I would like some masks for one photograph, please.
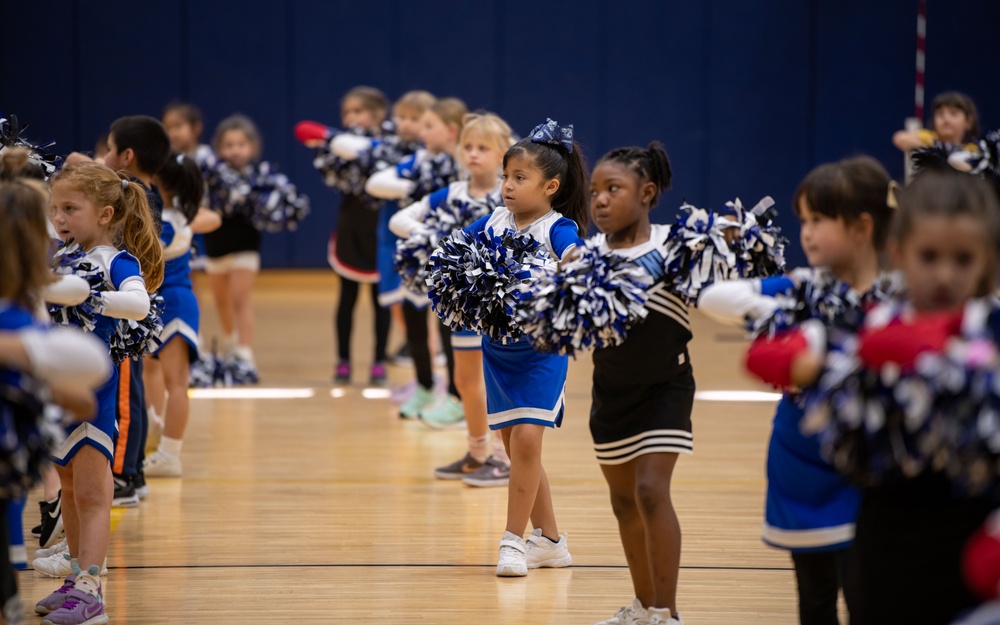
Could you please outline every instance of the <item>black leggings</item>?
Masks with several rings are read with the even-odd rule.
[[[451,339],[451,329],[442,322],[440,328],[442,347],[446,356],[449,385],[448,392],[454,397],[459,398],[460,396],[454,381],[455,365],[454,354]]]
[[[20,614],[22,609],[17,587],[16,574],[11,562],[9,553],[10,545],[7,515],[8,499],[0,499],[0,610],[9,622],[21,623]],[[17,614],[14,620],[10,618]]]
[[[431,351],[429,345],[429,335],[428,326],[429,308],[418,309],[411,303],[407,301],[403,303],[403,312],[409,349],[416,371],[417,382],[426,389],[430,389],[434,386],[433,373],[433,363]],[[449,393],[456,397],[460,396],[454,384],[454,358],[451,345],[451,332],[444,324],[439,324],[442,346],[446,356],[448,371]]]
[[[434,385],[432,359],[429,343],[428,316],[429,308],[418,309],[410,301],[404,301],[402,306],[408,347],[416,372],[417,382],[425,389],[432,389]]]
[[[801,625],[839,625],[837,610],[839,590],[846,588],[849,564],[848,548],[832,551],[801,553],[791,553],[797,582],[798,592],[799,619]]]
[[[335,317],[335,326],[339,359],[346,362],[350,362],[350,349],[354,310],[360,290],[360,283],[340,276],[340,295]],[[379,305],[377,301],[377,284],[372,284],[371,288],[374,311],[375,333],[375,347],[374,362],[378,363],[386,361],[386,351],[391,317],[388,309]]]

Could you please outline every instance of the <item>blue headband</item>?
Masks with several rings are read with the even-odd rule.
[[[536,126],[531,132],[530,137],[532,142],[564,147],[568,152],[572,153],[573,149],[573,125],[570,124],[564,127],[559,126],[558,123],[548,117],[546,123]]]

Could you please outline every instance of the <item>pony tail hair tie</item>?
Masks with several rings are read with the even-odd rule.
[[[127,178],[123,178],[122,181],[122,189],[123,191],[128,188],[129,184],[129,180]]]
[[[537,126],[530,132],[531,142],[563,147],[571,154],[573,150],[573,125],[561,126],[555,121],[548,117],[546,122]]]

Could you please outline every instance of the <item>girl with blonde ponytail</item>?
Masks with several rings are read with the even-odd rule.
[[[79,245],[85,259],[99,271],[104,283],[93,297],[93,333],[109,347],[119,319],[144,320],[151,310],[149,293],[157,289],[163,280],[163,254],[144,188],[102,164],[91,162],[71,163],[51,178],[51,221],[61,240]],[[113,496],[112,468],[118,371],[113,367],[111,377],[97,392],[97,416],[90,422],[69,426],[65,442],[53,455],[62,487],[62,510],[69,551],[64,558],[48,559],[34,568],[51,577],[65,577],[64,585],[35,606],[40,614],[57,613],[52,622],[76,622],[77,613],[86,614],[88,622],[106,622],[99,575],[103,573],[110,534],[110,512]]]

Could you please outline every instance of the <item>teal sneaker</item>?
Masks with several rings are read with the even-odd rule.
[[[413,395],[405,402],[400,407],[400,417],[407,419],[414,419],[419,417],[422,411],[434,404],[436,397],[432,389],[426,389],[418,384],[415,389]]]
[[[461,401],[452,396],[448,396],[436,405],[427,408],[419,413],[419,417],[422,422],[433,429],[454,429],[461,428],[465,426],[463,407]]]

